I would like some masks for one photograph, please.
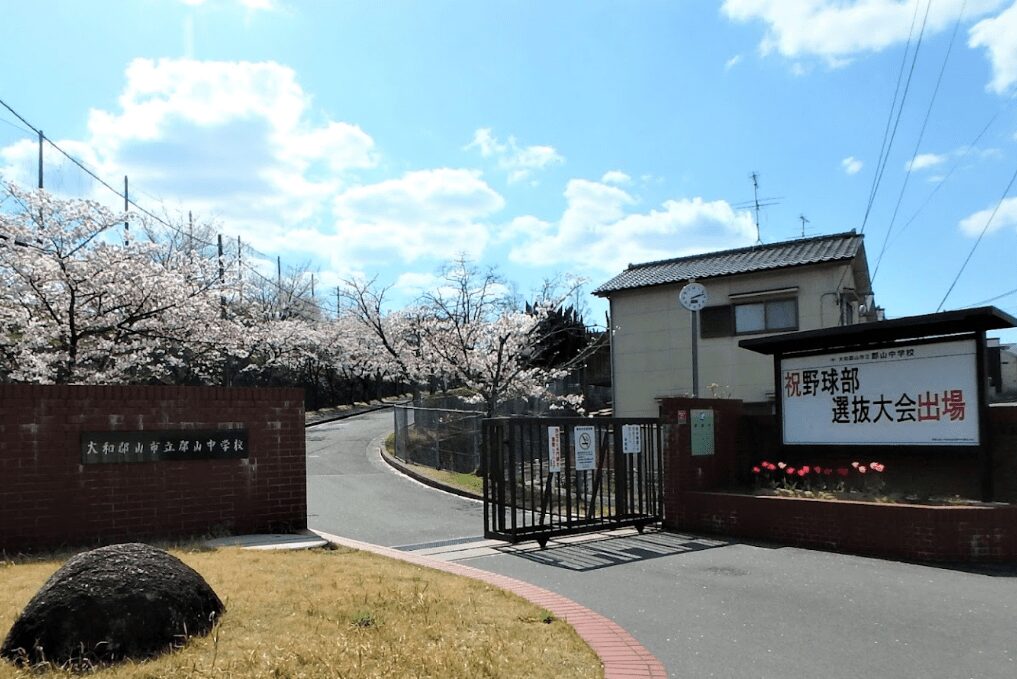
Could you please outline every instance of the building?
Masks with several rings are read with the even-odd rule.
[[[692,329],[694,313],[678,302],[681,289],[693,280],[705,287],[707,302],[699,312],[698,354],[700,397],[728,397],[765,405],[773,401],[773,365],[767,358],[738,347],[738,341],[749,337],[838,326],[876,319],[881,313],[874,303],[862,234],[849,232],[632,265],[593,292],[608,299],[610,307],[614,414],[621,417],[658,416],[657,398],[692,394]]]
[[[1017,401],[1017,344],[1002,344],[999,339],[991,338],[987,342],[987,365],[989,396],[990,400],[997,401]]]

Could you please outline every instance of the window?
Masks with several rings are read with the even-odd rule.
[[[700,334],[702,338],[710,338],[725,337],[733,335],[732,312],[732,307],[729,305],[704,307],[700,312]]]
[[[784,298],[751,303],[722,305],[703,308],[700,312],[700,337],[706,339],[710,338],[729,337],[734,335],[796,330],[798,326],[797,311],[797,300]]]
[[[735,305],[735,334],[743,334],[769,332],[789,330],[796,330],[798,326],[797,311],[797,301],[793,299],[780,299],[756,303]]]

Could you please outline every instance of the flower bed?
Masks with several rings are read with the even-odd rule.
[[[894,504],[876,502],[711,492],[680,491],[667,499],[664,526],[676,530],[719,534],[727,536],[774,542],[786,545],[915,561],[944,562],[1001,562],[1017,560],[1017,506],[981,504],[969,506]]]

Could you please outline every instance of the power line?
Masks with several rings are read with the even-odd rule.
[[[955,172],[964,162],[981,139],[992,125],[1007,108],[1015,101],[1011,97],[1001,106],[964,150],[962,154],[954,161],[945,175],[938,181],[922,203],[897,233],[893,239],[897,240],[903,233],[917,218],[939,190],[952,176]]]
[[[962,265],[936,310],[938,313],[942,308],[944,303],[958,281],[960,277],[988,229],[1017,178],[1017,171],[1016,169],[1007,186],[981,231]]]
[[[982,301],[960,307],[965,308],[980,307],[1008,296],[1017,294],[1017,288],[1013,289]]]
[[[160,217],[140,205],[126,194],[113,187],[84,164],[47,137],[1,98],[0,104],[5,108],[27,127],[25,131],[37,135],[40,140],[48,143],[72,163],[118,197],[124,199],[125,203],[132,206],[158,223],[182,236],[207,247],[217,247],[217,244],[205,240],[185,231]],[[304,301],[301,295],[283,289],[279,282],[265,276],[245,262],[241,262],[241,266],[260,278],[276,287],[280,292],[284,292]],[[249,250],[266,259],[272,258],[245,244]]]
[[[22,126],[8,120],[6,118],[0,117],[0,121],[7,125],[11,127],[27,134],[32,134],[32,132],[26,128]]]
[[[913,16],[908,38],[898,73],[898,79],[892,99],[876,169],[866,208],[861,226],[858,233],[863,235],[887,163],[906,100],[925,29],[927,19],[932,0],[928,0],[926,11],[912,58],[911,64],[898,109],[897,104],[897,98],[904,72],[920,5],[920,0],[915,0],[915,10]],[[835,290],[839,291],[850,267],[845,267],[836,286]],[[894,114],[895,107],[897,112],[895,119]],[[891,120],[893,121],[891,132]]]
[[[903,109],[909,87],[921,40],[921,34],[916,45],[906,85],[898,107],[897,98],[904,72],[920,5],[920,0],[916,0],[912,22],[901,63],[888,117],[884,132],[881,148],[866,208],[860,230],[860,234],[864,232],[881,180],[890,152]],[[926,19],[928,14],[928,8],[932,5],[930,0],[926,12]],[[895,121],[894,116],[895,108],[897,112]],[[925,26],[923,21],[922,34]],[[891,133],[891,120],[893,124]]]
[[[964,15],[967,0],[965,0],[953,28],[950,40],[927,109],[911,158],[907,165],[905,177],[881,247],[871,279],[874,284],[882,259],[886,251],[888,242],[911,175],[914,162],[920,148],[938,93],[959,27]],[[930,0],[926,12],[926,17],[931,6]]]

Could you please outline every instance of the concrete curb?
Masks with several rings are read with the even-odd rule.
[[[424,556],[330,534],[320,531],[311,531],[329,542],[449,573],[474,579],[514,593],[543,608],[569,623],[599,657],[603,665],[605,679],[627,679],[638,678],[666,679],[667,673],[662,663],[625,630],[609,619],[561,595],[525,582],[458,563],[441,561]]]
[[[383,443],[379,447],[379,452],[383,461],[399,472],[425,485],[451,494],[476,500],[484,500],[483,496],[466,490],[447,485],[419,473],[406,466],[396,458],[389,455]]]
[[[359,407],[353,407],[348,411],[329,416],[313,421],[305,421],[305,429],[309,427],[336,421],[385,409],[400,404],[406,403],[406,400],[396,400],[387,402],[374,403]]]

